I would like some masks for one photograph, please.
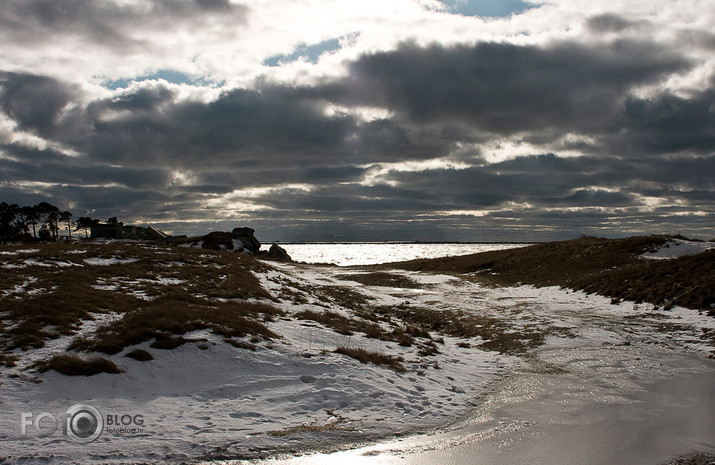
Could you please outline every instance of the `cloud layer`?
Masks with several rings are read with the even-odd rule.
[[[82,0],[4,0],[0,29],[9,40],[0,55],[0,199],[24,205],[48,200],[78,214],[160,224],[178,233],[193,233],[240,223],[254,226],[270,239],[299,240],[527,240],[569,237],[578,234],[620,235],[649,232],[677,232],[715,238],[715,61],[713,55],[715,14],[706,2],[686,1],[648,5],[626,1],[616,7],[568,2],[514,7],[512,15],[499,18],[471,17],[463,7],[432,1],[367,2],[355,11],[338,10],[329,2],[314,1],[298,11],[293,3],[210,0],[93,2]],[[469,11],[492,8],[472,0]]]

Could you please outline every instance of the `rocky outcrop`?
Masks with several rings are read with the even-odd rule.
[[[260,256],[262,258],[279,261],[292,261],[290,256],[286,250],[274,243],[267,252],[263,252]]]
[[[261,243],[254,237],[255,230],[251,228],[245,227],[237,227],[232,230],[231,235],[233,239],[240,241],[244,249],[254,254],[258,253],[261,247]]]
[[[263,259],[282,261],[293,261],[286,250],[276,244],[272,244],[268,251],[260,250],[261,244],[254,235],[255,230],[247,227],[233,228],[232,233],[224,232],[212,232],[204,236],[189,238],[179,238],[167,241],[185,247],[198,247],[215,250],[227,250],[244,251]]]
[[[234,250],[234,245],[233,238],[231,234],[226,232],[212,232],[201,238],[202,242],[201,247],[203,248],[215,250]]]

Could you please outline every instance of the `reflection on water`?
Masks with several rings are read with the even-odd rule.
[[[462,255],[521,247],[530,245],[525,243],[282,243],[281,245],[289,254],[293,260],[308,263],[331,263],[339,266],[366,265],[426,258],[432,258]]]

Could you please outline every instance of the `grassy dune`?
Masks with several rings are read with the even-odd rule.
[[[68,244],[57,243],[5,248],[0,274],[0,350],[42,348],[48,340],[75,333],[82,321],[94,320],[103,315],[115,316],[98,327],[91,338],[76,338],[68,349],[115,354],[127,347],[154,339],[154,346],[160,348],[176,347],[187,341],[175,336],[199,329],[208,329],[227,338],[250,335],[261,341],[276,336],[262,324],[283,312],[270,304],[272,297],[260,285],[251,270],[261,268],[261,263],[241,254],[184,248],[154,246],[128,242],[88,243]]]
[[[586,238],[464,256],[389,264],[342,276],[335,284],[299,283],[273,273],[279,287],[269,292],[255,275],[269,271],[270,266],[242,253],[120,242],[112,243],[36,244],[3,248],[0,280],[0,365],[13,368],[18,360],[18,351],[43,348],[49,341],[68,336],[72,339],[66,349],[74,353],[114,355],[148,341],[150,349],[170,350],[192,341],[186,333],[206,329],[238,348],[255,351],[260,342],[282,338],[267,326],[278,318],[316,323],[339,334],[397,344],[422,358],[441,353],[443,338],[459,338],[463,346],[517,355],[542,344],[549,334],[572,337],[567,329],[546,326],[515,328],[513,323],[497,317],[456,308],[433,308],[421,305],[384,305],[353,285],[355,281],[378,289],[384,286],[410,289],[422,286],[417,282],[393,272],[395,268],[452,273],[498,285],[531,284],[538,286],[560,286],[608,296],[617,301],[647,302],[666,309],[676,305],[715,313],[715,250],[675,259],[647,260],[640,255],[665,244],[667,237],[655,236],[613,240]],[[89,374],[115,371],[105,358],[71,358],[65,354],[35,366],[38,371],[53,369],[66,374]],[[355,359],[400,370],[399,363],[369,353],[341,351]],[[140,360],[151,360],[152,354],[130,352],[125,355]],[[78,334],[79,326],[89,324],[91,330]]]
[[[427,260],[417,260],[381,266],[409,270],[460,273],[474,273],[481,279],[500,285],[529,284],[540,286],[559,286],[610,297],[615,301],[629,300],[639,303],[650,303],[657,307],[668,309],[676,305],[708,312],[715,317],[715,250],[668,260],[646,260],[641,255],[665,244],[669,238],[664,236],[647,236],[621,239],[607,239],[587,237],[566,241],[544,243],[522,248]]]

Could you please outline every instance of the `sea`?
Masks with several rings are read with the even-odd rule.
[[[331,264],[342,266],[369,265],[419,259],[444,257],[523,247],[532,244],[526,243],[440,243],[405,242],[363,242],[359,243],[278,243],[286,250],[293,260],[298,262]]]

